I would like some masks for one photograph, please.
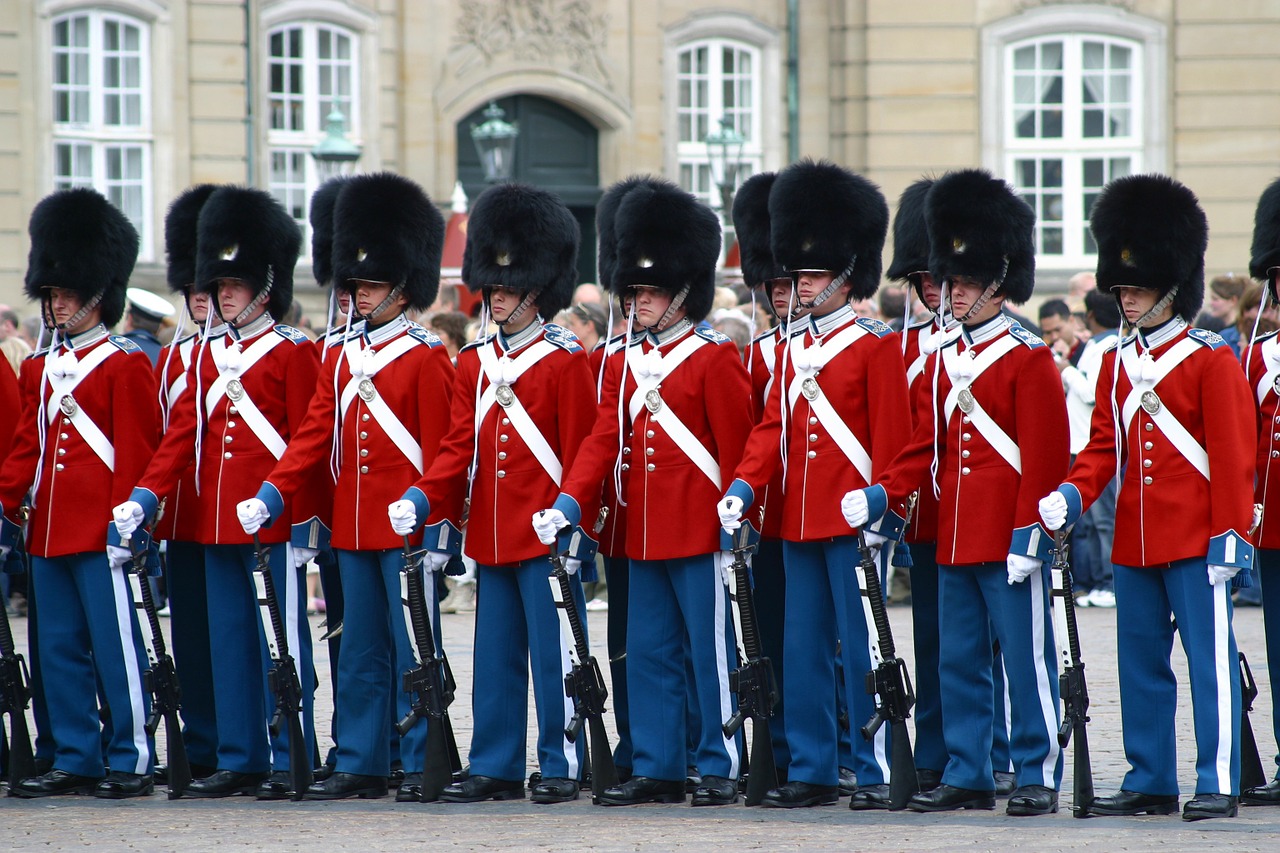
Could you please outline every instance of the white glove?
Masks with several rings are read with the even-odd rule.
[[[1063,527],[1067,517],[1068,509],[1066,498],[1061,492],[1055,490],[1040,500],[1038,506],[1040,517],[1045,527],[1051,531],[1056,531]]]
[[[431,573],[443,570],[450,560],[452,556],[446,552],[428,550],[425,555],[423,562],[423,567],[426,572]]]
[[[848,525],[852,528],[859,528],[865,525],[869,519],[869,509],[866,495],[863,490],[857,489],[847,493],[841,500],[841,511]]]
[[[582,565],[582,561],[578,559],[570,557],[564,557],[562,561],[566,572],[568,575],[573,576],[578,573]]]
[[[727,587],[733,570],[734,559],[734,555],[732,551],[717,551],[715,560],[721,583]]]
[[[1008,583],[1011,585],[1025,581],[1031,574],[1043,565],[1043,561],[1037,558],[1019,554],[1010,553],[1007,557],[1007,567]]]
[[[726,496],[717,503],[717,511],[722,529],[729,533],[736,531],[741,525],[741,518],[744,507],[744,503],[742,499],[736,496]]]
[[[416,528],[418,523],[415,503],[408,500],[398,500],[388,505],[388,514],[391,526],[396,534],[403,536],[411,534]]]
[[[129,549],[119,546],[111,545],[106,546],[109,565],[112,570],[119,569],[132,559],[133,555]]]
[[[132,535],[144,521],[144,512],[142,507],[138,502],[129,500],[113,508],[113,518],[117,531],[121,537],[126,539]]]
[[[318,550],[310,548],[296,547],[292,548],[294,568],[299,568],[305,565],[318,555]],[[244,523],[242,516],[242,524]]]
[[[1207,568],[1208,578],[1211,585],[1216,585],[1230,581],[1239,571],[1238,567],[1224,566],[1220,565],[1208,564]]]
[[[554,509],[547,509],[534,514],[532,518],[533,528],[540,542],[545,545],[550,545],[555,542],[558,532],[569,525],[568,519],[562,511]]]
[[[252,536],[257,533],[271,518],[266,504],[261,500],[255,497],[242,501],[235,506],[238,519],[245,533]]]

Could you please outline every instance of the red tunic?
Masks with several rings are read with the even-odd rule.
[[[757,424],[763,420],[765,408],[774,380],[774,374],[780,350],[781,330],[780,325],[757,337],[752,341],[748,364],[752,384],[753,422]],[[757,496],[762,512],[761,535],[769,539],[780,539],[782,535],[782,512],[783,490],[782,468],[779,464],[761,496]]]
[[[608,558],[626,558],[626,508],[619,500],[612,473],[605,476],[600,504],[607,512],[603,525],[594,533],[598,538],[598,552]],[[608,349],[608,359],[621,359],[623,355],[621,344],[624,338],[620,336],[597,346],[590,354],[590,362],[593,384],[597,381]],[[629,466],[619,473],[625,495],[625,483],[629,475]],[[592,519],[584,518],[584,530],[593,531],[595,523]]]
[[[188,542],[195,542],[200,516],[194,478],[195,473],[194,458],[182,474],[175,489],[166,502],[165,509],[153,532],[155,539]],[[172,415],[174,407],[186,389],[190,368],[194,364],[200,338],[193,334],[174,345],[167,345],[161,350],[155,369],[161,408],[162,428]],[[170,349],[174,353],[170,359]]]
[[[1253,540],[1256,546],[1271,549],[1280,548],[1280,398],[1277,394],[1277,379],[1280,375],[1280,334],[1272,333],[1258,340],[1250,350],[1248,360],[1248,380],[1259,408],[1260,426],[1256,457],[1256,475],[1254,501],[1263,506],[1262,520]]]
[[[932,385],[932,374],[924,371],[928,356],[922,353],[920,347],[922,335],[929,335],[938,330],[934,319],[898,332],[900,344],[905,337],[904,361],[906,366],[909,389],[909,397],[913,404],[921,400],[920,384]],[[917,500],[911,522],[906,535],[907,543],[934,543],[937,539],[939,503],[934,493],[931,477],[926,477],[917,492]],[[922,421],[929,423],[932,416],[931,407],[922,410],[912,405],[912,429],[917,428]],[[923,392],[925,401],[929,400],[929,392]]]

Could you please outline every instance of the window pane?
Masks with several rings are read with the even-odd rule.
[[[1082,64],[1085,69],[1099,69],[1104,67],[1105,47],[1103,43],[1097,42],[1084,42],[1082,52]]]
[[[1132,51],[1130,48],[1119,45],[1112,45],[1109,50],[1111,67],[1117,69],[1128,69],[1130,66]]]
[[[1059,227],[1047,227],[1042,230],[1042,241],[1040,252],[1047,255],[1060,255],[1064,254],[1063,238],[1063,230]]]
[[[1014,50],[1014,70],[1030,70],[1036,68],[1036,49],[1033,45]]]
[[[1059,159],[1047,159],[1042,162],[1042,176],[1041,185],[1045,187],[1055,188],[1059,188],[1063,186],[1063,162]]]
[[[1104,114],[1102,110],[1085,110],[1083,113],[1083,123],[1082,132],[1084,137],[1089,138],[1096,138],[1104,136]]]
[[[1043,115],[1041,137],[1054,139],[1063,137],[1063,115],[1061,110],[1046,110]]]
[[[1083,162],[1083,179],[1085,186],[1094,187],[1100,187],[1104,185],[1104,165],[1102,160],[1098,159],[1085,159]]]
[[[1110,160],[1110,171],[1109,180],[1127,176],[1131,174],[1132,166],[1132,160],[1127,157],[1122,158],[1114,158]]]
[[[1048,42],[1041,45],[1041,59],[1039,67],[1043,70],[1052,70],[1061,71],[1063,68],[1063,43],[1059,42]]]
[[[104,49],[108,51],[118,51],[120,47],[119,30],[119,23],[112,21],[106,21],[103,27],[104,45]]]

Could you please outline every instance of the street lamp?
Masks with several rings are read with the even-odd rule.
[[[719,120],[720,130],[708,134],[705,140],[708,152],[712,181],[718,187],[722,212],[727,221],[730,215],[737,174],[741,166],[740,157],[746,138],[734,129],[732,120],[726,116]]]
[[[346,120],[344,115],[335,103],[326,120],[326,135],[310,152],[316,161],[321,182],[342,172],[345,164],[353,163],[361,157],[362,148],[346,139]]]
[[[513,173],[515,146],[519,131],[516,123],[510,123],[504,120],[505,111],[492,101],[483,113],[486,120],[482,123],[471,127],[470,134],[481,162],[486,182],[495,183],[511,179]]]

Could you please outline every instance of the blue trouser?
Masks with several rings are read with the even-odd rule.
[[[791,757],[787,780],[834,786],[838,781],[838,767],[845,762],[839,756],[836,691],[837,680],[834,650],[839,642],[845,676],[845,699],[854,731],[873,716],[875,702],[865,691],[865,674],[871,670],[871,639],[856,570],[860,557],[854,535],[818,541],[783,543],[786,572],[786,634],[784,643],[787,677],[784,688],[788,707],[786,731]],[[851,766],[861,786],[888,782],[889,726],[882,726],[870,743],[859,736],[850,737],[853,751]]]
[[[1178,688],[1170,661],[1174,631],[1173,618],[1188,660],[1196,747],[1196,793],[1239,794],[1241,693],[1236,643],[1231,625],[1232,611],[1229,582],[1210,586],[1204,557],[1172,562],[1166,569],[1116,566],[1115,581],[1117,600],[1117,653],[1124,747],[1130,767],[1121,788],[1153,795],[1178,794],[1175,721]]]
[[[1047,572],[1042,566],[1023,582],[1009,585],[1004,561],[971,565],[948,565],[939,567],[939,626],[944,638],[939,654],[944,736],[949,758],[943,777],[944,784],[972,790],[993,791],[992,734],[997,714],[993,672],[992,631],[1000,644],[1011,701],[1010,751],[1018,786],[1039,785],[1057,789],[1064,765],[1057,740],[1058,720],[1057,660],[1048,595]]]
[[[1267,660],[1271,694],[1273,731],[1276,743],[1280,745],[1280,550],[1270,549],[1258,549],[1256,562],[1257,576],[1254,581],[1259,583],[1263,596],[1264,607],[1263,611]],[[1276,755],[1276,764],[1280,767],[1280,755]],[[1267,604],[1267,595],[1274,604]],[[1280,770],[1275,777],[1280,779]]]
[[[770,658],[779,692],[779,697],[770,722],[770,731],[777,768],[784,777],[791,758],[786,736],[785,702],[783,692],[785,663],[784,655],[786,582],[782,541],[775,539],[762,539],[752,562],[753,593],[762,653]]]
[[[401,688],[403,674],[416,666],[414,647],[407,629],[401,595],[403,552],[397,548],[377,551],[336,551],[343,592],[353,606],[344,611],[343,652],[337,664],[336,717],[341,721],[335,769],[340,772],[385,777],[390,771],[393,722],[410,713],[411,699]],[[419,718],[401,740],[405,773],[419,773],[423,770],[428,719]],[[438,602],[433,574],[423,583],[436,649],[441,649]]]
[[[724,736],[721,727],[736,708],[736,701],[727,684],[730,662],[735,646],[727,591],[720,579],[713,553],[677,559],[632,561],[627,643],[628,676],[635,775],[670,781],[684,779],[687,765],[687,698],[691,688],[696,698],[700,726],[695,762],[701,774],[736,779],[739,774],[739,743]],[[693,684],[689,684],[688,669],[692,668]]]
[[[44,688],[43,672],[40,662],[38,605],[36,595],[36,579],[29,571],[26,576],[27,580],[28,622],[28,662],[31,679],[31,706],[36,728],[34,735],[34,752],[36,760],[52,762],[55,754],[55,746],[51,733],[47,701]]]
[[[169,606],[171,611],[170,632],[174,662],[182,693],[183,736],[189,761],[195,764],[216,768],[217,756],[217,735],[208,608],[206,598],[204,546],[196,543],[170,540],[167,544],[167,578]]]
[[[344,611],[343,591],[339,568],[333,551],[321,552],[314,561],[319,570],[321,593],[325,602],[325,628],[330,637],[327,641],[330,666],[331,688],[335,697],[335,705],[330,721],[330,734],[334,744],[323,763],[331,764],[336,760],[339,724],[336,698],[338,691],[338,666],[340,661],[343,631],[333,635],[332,630],[343,623]],[[398,685],[392,687],[393,702]]]
[[[994,710],[991,759],[994,772],[1014,772],[1010,745],[1012,736],[1012,699],[1004,666],[1003,652],[993,645],[992,677]],[[991,632],[993,638],[996,633],[993,625]]]
[[[571,744],[563,733],[573,714],[573,703],[565,694],[564,679],[571,668],[568,645],[562,636],[557,610],[548,580],[550,565],[544,556],[505,566],[478,565],[473,688],[474,731],[470,751],[470,773],[511,781],[524,779],[529,673],[532,669],[538,728],[537,755],[543,778],[579,778],[585,737]],[[586,605],[580,582],[574,577],[571,587],[581,613]]]
[[[627,682],[626,648],[629,589],[629,560],[624,557],[604,557],[609,594],[609,607],[607,621],[607,646],[612,685],[611,703],[618,739],[614,751],[614,763],[620,768],[631,768],[633,760]]]
[[[40,598],[41,618],[39,622],[40,668],[55,749],[53,767],[75,775],[101,778],[104,774],[104,741],[98,710],[99,684],[110,712],[107,719],[105,763],[113,770],[137,774],[150,773],[154,748],[144,726],[151,705],[142,685],[147,663],[128,581],[123,569],[109,569],[105,550],[50,558],[32,557],[32,572],[38,576],[34,590]]]
[[[277,735],[269,736],[268,727],[276,703],[268,688],[267,674],[271,668],[265,630],[260,616],[253,573],[256,563],[253,545],[206,545],[207,594],[211,644],[218,651],[212,658],[218,738],[217,769],[245,773],[290,770],[287,720],[282,720]],[[293,566],[292,548],[282,543],[269,547],[269,563],[290,653],[294,658],[303,694],[303,723],[308,757],[316,753],[313,714],[315,678],[309,625],[306,615],[305,570]]]

